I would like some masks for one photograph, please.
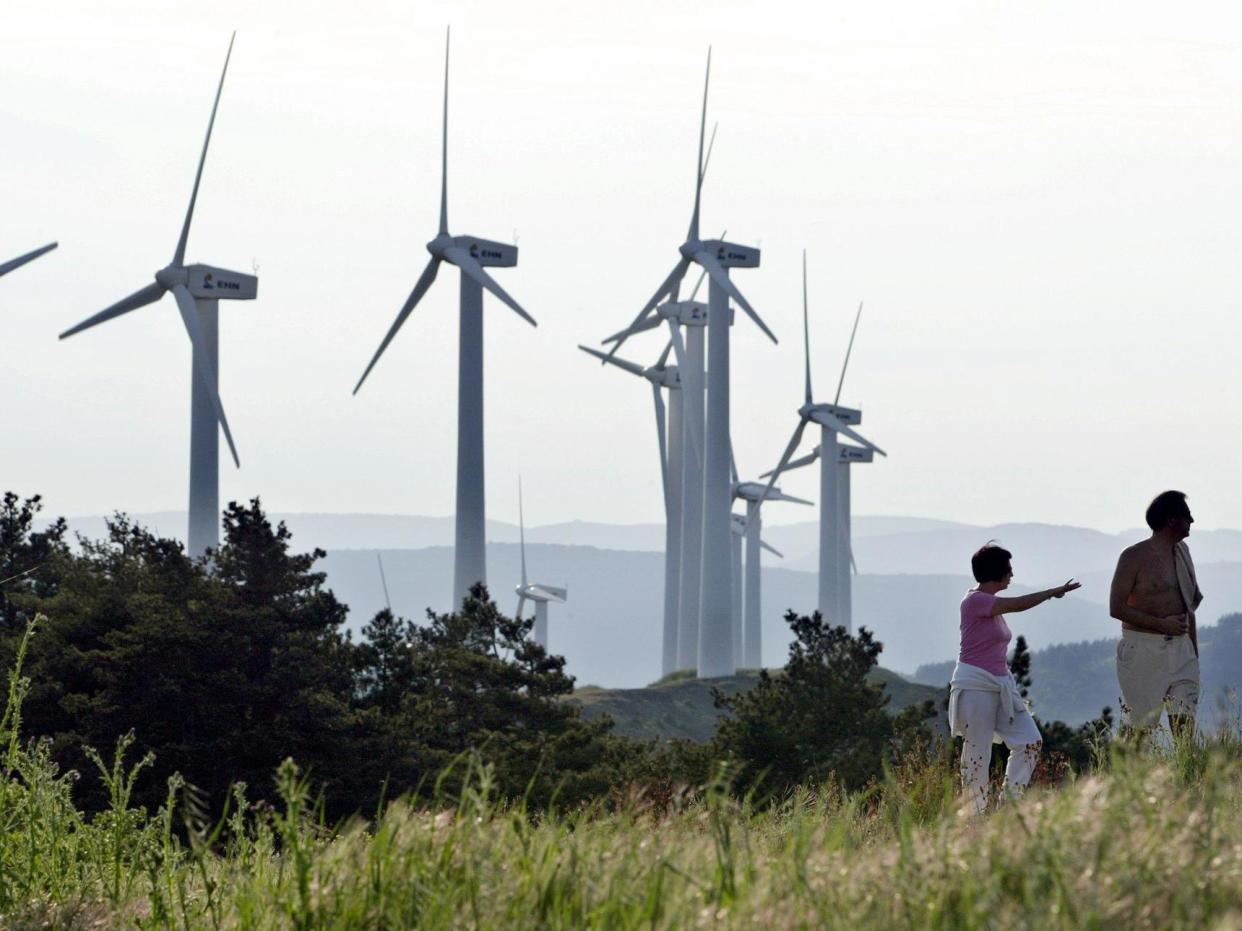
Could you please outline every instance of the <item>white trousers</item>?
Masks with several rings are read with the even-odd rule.
[[[987,809],[988,771],[994,735],[999,735],[1010,751],[1005,773],[1005,791],[1016,795],[1030,782],[1039,754],[1042,738],[1030,712],[1022,708],[1010,722],[1008,714],[1002,713],[1001,696],[995,692],[970,689],[962,691],[959,697],[958,718],[962,722],[963,742],[960,773],[966,798],[977,814]]]

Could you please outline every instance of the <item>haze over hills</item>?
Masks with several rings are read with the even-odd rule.
[[[968,553],[988,539],[996,537],[1015,552],[1016,593],[1061,580],[1072,573],[1085,584],[1080,592],[1013,621],[1035,650],[1059,643],[1116,637],[1116,626],[1105,610],[1110,575],[1119,549],[1141,533],[1110,535],[1087,529],[1034,524],[1012,524],[983,528],[919,518],[857,517],[854,526],[854,548],[862,574],[855,579],[855,622],[874,631],[885,646],[881,664],[909,674],[922,664],[952,659],[958,644],[957,604],[972,582],[968,574]],[[564,655],[579,683],[634,688],[658,680],[662,598],[662,525],[574,522],[528,528],[527,552],[532,580],[570,587],[570,601],[551,610],[551,649]],[[338,597],[351,608],[350,627],[357,630],[385,604],[376,556],[381,554],[394,610],[419,621],[427,608],[448,611],[452,574],[452,518],[361,514],[272,514],[290,527],[297,551],[319,547],[329,551],[321,565]],[[765,527],[764,537],[787,554],[784,561],[765,555],[763,577],[764,665],[779,666],[785,661],[789,634],[782,619],[787,608],[809,611],[815,603],[815,574],[797,568],[814,563],[818,525],[803,522]],[[1206,599],[1199,615],[1205,624],[1242,607],[1242,532],[1196,530],[1191,539]],[[519,570],[517,526],[494,520],[489,525],[488,561],[493,594],[504,611],[514,610]],[[167,535],[181,536],[185,513],[134,514],[134,519]],[[71,519],[71,528],[93,538],[103,534],[103,518]]]
[[[918,517],[856,516],[853,520],[854,556],[863,574],[969,574],[969,554],[992,538],[1014,551],[1016,580],[1035,587],[1101,572],[1112,572],[1120,549],[1147,534],[1137,528],[1114,535],[1079,527],[1031,523],[1010,523],[984,527]],[[453,518],[381,514],[273,513],[272,520],[285,522],[301,546],[328,549],[415,549],[453,544]],[[575,521],[527,527],[527,542],[619,550],[661,552],[665,541],[663,524],[615,524]],[[771,517],[815,511],[790,505],[765,511],[764,538],[786,556],[774,563],[788,569],[814,570],[817,565],[818,525],[815,519],[790,523],[773,523]],[[1190,540],[1197,564],[1242,561],[1242,530],[1195,530]],[[180,539],[184,537],[185,513],[171,511],[132,515],[138,522]],[[489,542],[517,543],[518,525],[496,520],[486,523]],[[103,516],[70,518],[70,528],[93,538],[103,535]]]

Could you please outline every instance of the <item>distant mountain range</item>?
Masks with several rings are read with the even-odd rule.
[[[1147,534],[1137,529],[1114,535],[1079,527],[1032,523],[979,526],[918,517],[856,516],[853,522],[854,554],[860,573],[881,575],[904,574],[969,575],[969,554],[992,538],[1013,551],[1017,581],[1037,587],[1092,573],[1111,572],[1121,549]],[[416,549],[453,544],[453,518],[406,515],[294,513],[270,515],[275,520],[284,521],[300,543],[329,550],[366,549]],[[662,552],[664,542],[663,524],[615,524],[575,521],[528,527],[527,542],[628,551]],[[786,555],[773,563],[785,568],[814,571],[817,567],[818,525],[816,519],[793,523],[770,523],[771,514],[764,528],[765,539]],[[1242,530],[1194,531],[1190,541],[1197,563],[1242,562]],[[136,520],[169,536],[184,538],[185,512],[158,512],[132,515]],[[518,543],[518,526],[502,521],[488,521],[487,539],[496,543]],[[71,528],[94,538],[103,534],[103,517],[70,518]],[[780,515],[796,514],[797,508],[786,504]]]
[[[885,646],[881,664],[909,674],[922,664],[953,658],[958,645],[958,603],[969,586],[969,554],[987,539],[998,538],[1015,553],[1016,593],[1077,576],[1085,585],[1079,593],[1012,620],[1015,633],[1024,633],[1034,650],[1060,643],[1116,637],[1117,626],[1105,609],[1109,579],[1119,549],[1141,533],[1110,535],[1080,528],[1030,524],[977,527],[921,518],[857,517],[854,524],[854,547],[861,574],[855,581],[855,623],[872,629]],[[570,587],[569,604],[551,606],[550,635],[552,650],[565,656],[579,683],[621,688],[641,687],[660,678],[663,526],[573,522],[528,528],[527,551],[532,580]],[[321,565],[338,597],[351,607],[350,626],[357,629],[385,605],[376,557],[382,557],[394,610],[420,621],[426,609],[449,610],[452,574],[452,518],[353,514],[272,514],[289,525],[298,551],[319,547],[329,551]],[[765,527],[765,537],[788,556],[784,561],[766,555],[763,574],[764,665],[777,667],[785,662],[789,634],[782,620],[785,610],[812,611],[816,598],[815,563],[817,524],[809,522]],[[1195,533],[1191,538],[1206,599],[1199,615],[1205,624],[1242,607],[1242,532],[1221,530]],[[516,525],[489,521],[488,565],[493,594],[505,612],[515,608],[519,566]],[[133,514],[133,518],[167,536],[182,536],[185,513]],[[103,535],[103,518],[71,519],[71,528],[92,538]]]

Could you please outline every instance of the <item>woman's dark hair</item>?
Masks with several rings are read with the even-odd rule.
[[[1156,496],[1146,510],[1145,518],[1148,525],[1153,531],[1159,531],[1164,529],[1171,518],[1187,516],[1189,512],[1185,493],[1174,490],[1168,490]]]
[[[1002,581],[1010,571],[1011,552],[997,545],[994,541],[990,541],[973,554],[971,561],[972,570],[975,580],[979,583]]]

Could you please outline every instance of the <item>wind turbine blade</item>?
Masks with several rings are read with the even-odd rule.
[[[837,389],[836,396],[834,400],[834,407],[839,401],[847,368],[849,362],[864,302],[860,302],[856,315],[842,368]]]
[[[803,292],[804,314],[804,346],[805,368],[805,400],[808,404],[812,403],[812,394],[811,373],[809,351],[809,319],[807,289],[807,273],[806,252],[804,248],[803,253]]]
[[[765,500],[779,501],[807,505],[813,505],[812,501],[794,496],[775,490]],[[790,471],[790,467],[786,466],[785,472]]]
[[[672,350],[673,346],[671,339],[658,359],[655,368],[662,369],[666,366],[668,358]]]
[[[521,583],[524,589],[527,585],[527,573],[524,540],[524,514],[523,510],[521,476],[518,477],[519,488],[519,517],[520,539],[521,565]]]
[[[224,65],[213,104],[206,135],[197,170],[189,204],[174,256],[171,264],[178,267],[183,264],[189,232],[198,194],[202,173],[226,74],[235,38],[235,31],[231,36]]]
[[[665,405],[662,395],[662,389],[658,383],[652,382],[652,389],[658,435],[658,442],[662,480],[662,487],[667,519],[673,519],[670,512],[668,458],[666,431],[666,418]]]
[[[671,340],[677,361],[683,391],[687,386],[688,380],[701,378],[700,373],[692,373],[688,367],[686,350],[678,322],[670,318],[668,322],[671,335]],[[700,451],[702,447],[702,440],[697,431],[699,424],[699,419],[691,416],[683,419],[688,426],[686,432],[689,436],[696,469],[702,462]]]
[[[197,310],[194,300],[185,284],[178,284],[171,289],[194,350],[193,355],[198,375],[207,390],[236,467],[240,468],[240,462],[223,407],[216,387],[218,380],[197,315]]]
[[[730,438],[729,448],[730,458],[730,466],[731,482],[736,485],[738,482],[738,472],[731,440]]]
[[[0,277],[22,266],[44,254],[58,247],[58,242],[54,242],[21,256],[0,265]]]
[[[689,370],[687,364],[686,351],[680,328],[676,321],[669,319],[668,324],[671,333],[670,344],[674,350],[675,359],[682,377],[683,386],[688,375]]]
[[[789,462],[782,471],[787,472],[795,470],[811,464],[817,460],[819,456],[818,448],[807,455]],[[773,474],[772,472],[767,472],[760,475],[760,478],[766,478]]]
[[[718,121],[713,124],[713,131],[708,142],[707,148],[701,171],[701,178],[705,181],[711,157],[718,128]]]
[[[382,555],[377,552],[377,559],[381,581],[387,609],[391,612],[391,603],[382,561]]]
[[[852,544],[849,548],[850,561],[853,573],[856,577],[859,574],[853,551]]]
[[[772,553],[778,557],[784,559],[784,554],[777,549],[761,539],[759,543],[760,547]]]
[[[693,301],[696,297],[707,275],[706,269],[703,269],[700,273],[699,277],[691,294],[689,300]],[[727,229],[722,232],[720,238],[723,239],[727,234]]]
[[[151,283],[93,316],[60,334],[59,339],[65,339],[82,331],[119,316],[157,301],[165,292],[165,288],[157,283]]]
[[[518,603],[514,620],[520,620],[526,598],[524,594],[519,596]]]
[[[484,269],[469,253],[466,249],[459,247],[449,247],[445,252],[445,257],[459,268],[463,272],[495,296],[533,326],[537,326],[536,322]]]
[[[621,341],[635,334],[657,328],[663,325],[663,318],[658,315],[650,315],[644,320],[638,324],[613,334],[600,341],[602,345]]]
[[[602,360],[604,363],[613,365],[633,374],[641,377],[645,377],[645,369],[641,366],[628,360],[609,355],[601,351],[580,344],[578,348],[586,353]]]
[[[772,472],[768,484],[765,488],[761,500],[767,498],[771,495],[773,487],[789,461],[800,442],[804,431],[809,421],[800,417],[799,423],[777,466]]]
[[[710,76],[711,54],[711,47],[709,46],[707,60],[701,116],[698,154],[696,160],[696,186],[694,208],[688,235],[689,241],[699,241],[699,225],[701,198],[701,192],[703,176],[705,122]]]
[[[444,234],[448,233],[447,216],[447,131],[448,109],[449,59],[450,44],[449,44],[451,28],[446,26],[445,61],[443,104],[442,141],[442,179],[439,234]]]
[[[711,277],[713,282],[726,291],[734,302],[736,302],[774,344],[779,341],[757,314],[729,277],[714,255],[705,251],[701,251],[695,254],[695,261],[703,267]]]
[[[831,429],[852,439],[856,442],[886,457],[886,452],[862,436],[840,420],[830,415],[817,415],[823,416],[827,426]]]
[[[433,257],[427,265],[376,352],[353,390],[353,395],[357,393],[380,357],[410,314],[434,281],[441,260]]]
[[[620,334],[609,354],[615,353],[632,333],[640,331],[640,326],[666,295],[676,289],[689,266],[690,260],[683,256],[638,314],[628,328]]]

